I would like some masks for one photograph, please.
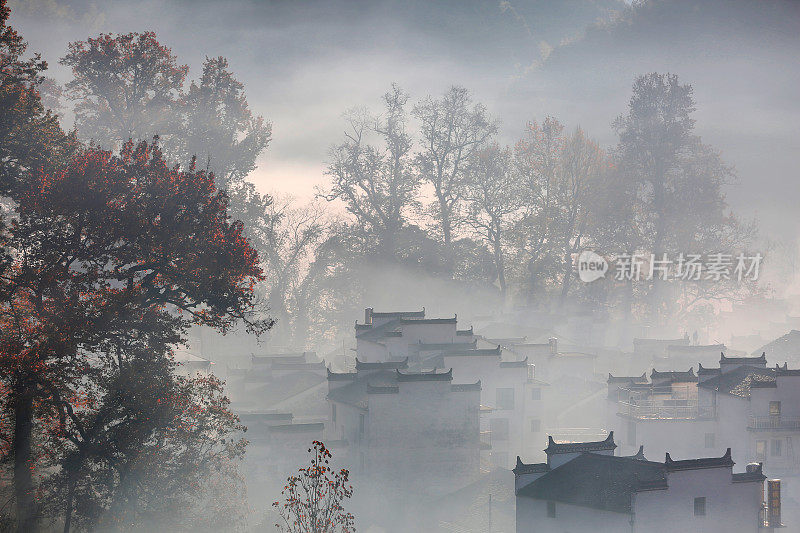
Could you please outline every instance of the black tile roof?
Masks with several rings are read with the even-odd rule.
[[[370,315],[374,318],[425,318],[425,307],[421,311],[399,312],[378,312],[372,311]]]
[[[479,379],[476,383],[472,384],[452,384],[450,389],[454,392],[479,391],[481,391],[481,382]]]
[[[762,482],[767,479],[763,472],[763,463],[758,463],[752,471],[747,471],[742,473],[734,473],[732,476],[732,480],[734,483],[741,482]],[[751,468],[748,464],[748,470]]]
[[[522,462],[520,457],[517,456],[515,468],[512,470],[515,475],[519,475],[533,473],[538,473],[545,472],[549,471],[549,465],[545,463],[526,464]]]
[[[721,373],[721,368],[718,367],[716,368],[703,367],[702,363],[698,363],[698,373],[697,371],[698,376],[703,375],[717,375]]]
[[[327,379],[330,381],[352,381],[356,379],[358,375],[357,373],[338,373],[332,372],[328,367],[327,372]]]
[[[528,368],[528,358],[526,355],[525,359],[517,361],[501,361],[499,364],[500,368]]]
[[[396,378],[398,382],[427,381],[452,381],[452,368],[446,372],[442,373],[429,372],[431,373],[401,373],[400,370],[396,370]]]
[[[367,328],[356,327],[356,338],[366,340],[375,341],[385,337],[390,333],[397,332],[400,324],[400,319],[394,319],[378,326],[373,326],[371,325]]]
[[[775,369],[755,367],[744,365],[729,371],[700,382],[698,386],[710,390],[742,398],[749,398],[750,394],[750,386],[755,381],[766,382],[775,381]]]
[[[500,345],[495,348],[485,349],[453,350],[443,354],[451,357],[456,356],[501,356],[502,352]]]
[[[548,446],[544,451],[549,455],[555,454],[572,453],[591,452],[613,450],[618,446],[614,443],[613,431],[610,431],[606,439],[602,441],[571,443],[556,443],[552,437],[548,435]]]
[[[518,496],[553,501],[621,513],[631,513],[631,496],[640,490],[649,490],[666,487],[666,472],[663,464],[637,459],[588,453],[584,453],[563,465],[546,473],[517,492]]]
[[[361,361],[356,357],[356,371],[363,371],[380,370],[391,369],[403,369],[408,367],[408,356],[404,360],[400,361],[372,362],[367,362]]]
[[[466,349],[475,349],[477,345],[477,339],[470,342],[450,343],[426,343],[410,344],[409,347],[417,350],[418,351],[442,351],[446,352],[455,351],[462,351]]]
[[[653,369],[650,376],[651,381],[660,380],[664,380],[674,383],[697,382],[697,378],[692,367],[689,370],[685,372],[677,371],[671,371],[661,372]]]
[[[452,318],[432,318],[428,319],[424,318],[420,319],[408,318],[400,318],[399,321],[402,324],[457,324],[457,316]]]
[[[613,376],[610,372],[608,375],[607,383],[629,383],[644,384],[648,383],[648,379],[645,371],[641,376]]]
[[[764,351],[760,356],[756,357],[726,357],[724,353],[725,352],[721,352],[720,364],[766,364],[766,355]]]
[[[664,466],[668,471],[693,470],[710,468],[731,467],[735,464],[731,456],[731,448],[727,448],[726,452],[722,457],[689,459],[685,460],[673,460],[668,452],[666,453]]]

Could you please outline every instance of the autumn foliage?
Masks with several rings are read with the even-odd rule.
[[[275,524],[278,529],[290,533],[351,533],[355,531],[353,514],[345,511],[342,502],[353,495],[353,489],[349,482],[349,472],[346,468],[335,472],[329,465],[332,454],[322,442],[313,440],[313,447],[308,449],[312,456],[310,466],[299,469],[298,475],[290,476],[282,492],[284,502],[277,501],[273,503],[284,523]]]

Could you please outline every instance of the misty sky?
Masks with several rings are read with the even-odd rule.
[[[12,23],[51,64],[51,75],[63,83],[70,75],[57,63],[69,42],[102,33],[152,30],[190,69],[190,79],[198,77],[204,56],[226,55],[236,76],[244,83],[252,109],[273,123],[273,140],[252,179],[262,189],[310,197],[325,179],[322,173],[328,147],[342,138],[342,112],[353,106],[378,107],[380,95],[395,81],[416,97],[440,93],[451,84],[465,85],[502,121],[503,141],[514,142],[527,121],[554,115],[570,127],[580,125],[606,148],[615,144],[611,121],[625,110],[634,76],[651,71],[671,71],[695,87],[698,132],[738,169],[739,180],[726,189],[731,205],[745,216],[757,216],[768,236],[795,239],[800,232],[800,136],[799,67],[800,2],[684,1],[655,2],[615,19],[628,5],[618,0],[505,2],[451,1],[206,2],[202,1],[87,2],[54,0],[12,1]]]

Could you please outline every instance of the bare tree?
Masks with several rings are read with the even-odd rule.
[[[365,111],[352,111],[347,114],[349,129],[345,133],[346,141],[331,148],[330,159],[326,173],[332,180],[331,189],[320,194],[328,201],[339,200],[344,202],[347,210],[354,215],[362,229],[375,235],[385,251],[393,254],[399,231],[406,225],[408,212],[417,205],[419,181],[413,170],[411,158],[412,141],[406,130],[407,115],[405,109],[409,96],[394,84],[391,90],[384,95],[385,112],[382,117],[372,117]],[[375,145],[368,142],[369,136],[377,136],[379,143]]]
[[[415,159],[415,165],[421,179],[432,185],[435,198],[428,210],[430,215],[435,220],[444,245],[451,246],[453,234],[459,223],[459,208],[465,193],[468,163],[473,153],[482,148],[497,131],[497,123],[488,116],[484,106],[478,103],[473,104],[469,91],[463,87],[453,86],[439,99],[427,97],[414,107],[413,114],[420,122],[420,150]]]
[[[513,169],[512,160],[512,151],[495,143],[475,153],[471,161],[465,194],[468,203],[467,210],[467,222],[480,237],[487,243],[493,254],[501,296],[504,300],[507,296],[506,263],[506,253],[507,233],[515,223],[521,207],[520,196],[521,190],[519,176]]]

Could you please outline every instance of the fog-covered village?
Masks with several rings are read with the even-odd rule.
[[[799,100],[800,4],[787,0],[356,1],[176,1],[0,0],[0,531],[18,532],[573,533],[747,532],[800,531],[800,105]]]

